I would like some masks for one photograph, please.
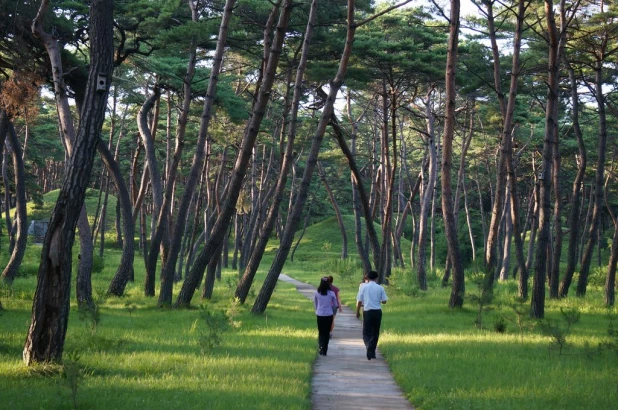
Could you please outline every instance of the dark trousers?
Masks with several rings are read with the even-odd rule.
[[[329,336],[330,330],[333,320],[333,315],[329,316],[317,316],[318,337],[319,348],[321,352],[325,354],[328,350]]]
[[[368,352],[375,353],[378,342],[381,323],[382,315],[382,309],[377,309],[375,310],[368,310],[363,312],[363,339]]]

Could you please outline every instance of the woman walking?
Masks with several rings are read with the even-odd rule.
[[[334,328],[337,311],[342,312],[342,305],[339,292],[339,288],[333,285],[334,280],[333,276],[328,276],[326,277],[329,283],[330,287],[330,288],[335,294],[337,301],[338,306],[334,306],[333,309],[333,320],[330,329],[329,337],[332,338],[333,334],[333,330]]]
[[[327,278],[322,278],[317,290],[314,295],[314,305],[317,318],[319,354],[326,356],[328,348],[330,330],[333,320],[333,309],[338,307],[337,299],[334,292],[330,289],[330,285]]]

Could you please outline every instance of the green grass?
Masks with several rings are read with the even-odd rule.
[[[107,250],[105,270],[93,277],[94,294],[98,295],[100,319],[93,332],[90,320],[81,318],[73,304],[66,340],[64,359],[78,370],[76,399],[78,408],[95,409],[151,408],[162,409],[225,409],[236,408],[259,409],[310,409],[310,385],[312,364],[315,359],[315,330],[311,303],[287,283],[278,284],[267,313],[258,317],[248,313],[251,305],[234,307],[231,301],[233,289],[225,284],[237,277],[236,273],[226,269],[211,301],[201,301],[198,293],[193,302],[195,308],[186,310],[167,310],[156,308],[156,299],[143,297],[143,264],[136,258],[137,282],[129,284],[125,297],[101,299],[109,283],[120,255],[119,250]],[[68,380],[60,367],[26,368],[20,359],[29,323],[35,285],[35,276],[17,278],[11,289],[3,288],[0,297],[5,310],[0,313],[0,407],[15,409],[63,409],[72,407],[73,394]],[[209,338],[208,327],[200,314],[205,310],[213,312],[227,311],[226,330],[221,335],[222,343],[211,350],[203,346],[202,340]]]
[[[0,407],[15,409],[72,409],[74,398],[79,409],[121,409],[125,408],[188,409],[310,409],[311,370],[317,354],[315,321],[311,302],[285,283],[278,284],[265,315],[253,316],[249,312],[277,245],[273,241],[245,306],[236,306],[231,302],[237,272],[225,270],[210,302],[201,301],[197,292],[190,310],[156,309],[156,299],[143,297],[143,261],[136,256],[136,282],[129,284],[125,297],[102,299],[120,257],[120,249],[106,249],[104,271],[93,275],[93,288],[98,302],[100,321],[93,328],[91,320],[81,318],[73,304],[65,346],[65,367],[54,366],[27,368],[20,359],[29,323],[36,280],[30,267],[9,288],[0,288],[0,300],[5,310],[0,312]],[[430,275],[428,292],[420,292],[414,283],[414,272],[409,269],[394,269],[387,291],[390,301],[385,305],[382,333],[379,346],[403,392],[417,409],[618,409],[617,349],[597,348],[609,339],[610,322],[618,326],[618,316],[603,306],[599,277],[604,271],[595,271],[587,297],[546,302],[546,317],[564,327],[560,309],[578,309],[582,319],[572,327],[562,354],[551,348],[554,340],[543,333],[539,325],[525,317],[522,333],[517,326],[515,310],[516,283],[498,283],[494,300],[483,315],[483,329],[474,326],[478,310],[472,299],[479,289],[468,279],[465,308],[454,310],[447,308],[450,289],[441,289],[439,277]],[[302,281],[317,285],[321,276],[333,274],[344,304],[353,307],[361,275],[357,261],[340,261],[340,233],[333,218],[308,228],[292,262],[286,262],[283,272]],[[213,341],[204,317],[205,312],[217,313],[227,311],[227,319],[218,318],[227,329],[220,334],[221,344],[210,348],[207,343]],[[25,263],[37,269],[37,247],[30,246]],[[503,319],[507,327],[504,333],[495,332],[493,324]],[[350,239],[349,254],[355,254],[354,242]],[[0,265],[8,260],[5,250],[0,257]],[[348,224],[349,239],[353,232]]]
[[[544,334],[538,323],[528,318],[529,300],[520,306],[516,301],[517,287],[515,280],[497,284],[493,301],[483,316],[483,328],[479,329],[475,324],[478,308],[471,297],[480,291],[468,277],[464,309],[448,309],[450,290],[440,288],[441,276],[430,275],[428,292],[421,292],[415,285],[415,273],[409,269],[394,269],[387,290],[389,300],[385,307],[379,347],[405,395],[417,409],[618,409],[618,350],[598,347],[611,340],[608,334],[611,323],[618,328],[618,317],[615,310],[604,308],[602,293],[604,269],[594,269],[586,297],[546,301],[546,319],[566,328],[561,309],[575,309],[581,313],[580,321],[572,326],[561,356],[554,346],[554,339]],[[287,262],[284,271],[297,279],[317,286],[320,276],[333,274],[336,286],[340,287],[342,302],[352,308],[361,277],[360,266],[355,262],[336,261],[340,251],[340,234],[333,219],[317,224],[306,232],[300,246],[294,263]],[[517,315],[513,307],[526,310],[523,333],[517,325]],[[507,324],[506,333],[494,331],[494,323],[502,319]],[[352,227],[348,224],[348,236],[352,235]],[[351,255],[355,250],[352,242],[349,249]],[[351,277],[348,271],[356,269]]]

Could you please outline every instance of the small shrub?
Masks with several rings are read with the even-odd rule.
[[[136,310],[137,308],[137,306],[133,303],[129,302],[125,302],[125,307],[129,313],[130,320],[132,323],[132,312]]]
[[[87,329],[89,329],[91,335],[96,335],[97,327],[101,320],[100,315],[100,311],[97,303],[89,306],[84,306],[79,309],[78,314],[79,320],[83,322]]]
[[[404,293],[405,294],[410,297],[416,298],[421,296],[425,294],[426,293],[422,292],[418,284],[414,283],[408,283],[410,284],[406,284],[401,288]]]
[[[241,308],[240,299],[235,297],[231,302],[225,314],[226,314],[230,326],[236,328],[241,326],[242,322],[235,320],[241,314]]]
[[[329,252],[332,248],[332,243],[328,242],[324,242],[321,249],[326,252]]]
[[[226,279],[225,283],[227,288],[230,289],[236,289],[238,285],[239,281],[238,277],[228,276]]]
[[[499,317],[495,320],[494,325],[494,330],[498,333],[504,334],[507,330],[507,323],[504,317]]]
[[[596,267],[591,270],[588,279],[588,285],[590,286],[602,288],[605,286],[606,276],[606,271],[605,273],[606,268],[600,267]]]
[[[618,356],[618,331],[615,327],[614,322],[614,317],[610,313],[609,319],[609,323],[607,333],[608,336],[606,340],[600,344],[600,347],[613,351]]]
[[[563,355],[563,351],[567,344],[567,337],[570,333],[572,325],[578,322],[580,318],[580,312],[576,309],[567,309],[561,308],[563,323],[561,324],[557,321],[546,319],[539,322],[540,327],[542,332],[551,339],[549,348],[551,353],[551,349],[558,349],[559,355]]]
[[[526,304],[526,299],[517,297],[514,302],[511,306],[511,308],[515,314],[515,319],[506,318],[505,319],[517,325],[520,335],[520,341],[523,346],[524,331],[530,327],[529,310]]]
[[[64,382],[64,385],[70,389],[71,397],[74,410],[78,408],[77,399],[79,386],[84,376],[85,371],[80,365],[79,361],[81,357],[78,351],[71,351],[66,354],[63,362],[62,371],[62,378]]]
[[[195,321],[192,330],[198,330],[198,344],[202,353],[205,354],[212,351],[223,343],[222,334],[230,328],[229,320],[224,312],[214,312],[208,309],[208,305],[202,305],[200,308],[199,319]]]
[[[483,329],[483,316],[485,312],[492,310],[491,303],[493,302],[494,296],[492,289],[487,284],[484,273],[477,272],[471,276],[470,280],[477,285],[478,293],[476,294],[471,294],[469,297],[470,302],[477,306],[477,315],[475,321],[476,328]]]

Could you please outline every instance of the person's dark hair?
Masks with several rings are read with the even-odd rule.
[[[334,280],[333,276],[328,276],[326,277],[330,285],[331,284],[332,284]]]
[[[376,271],[370,271],[367,275],[368,279],[373,281],[377,279],[379,275],[378,274]]]
[[[328,295],[327,294],[330,289],[330,285],[328,281],[328,278],[324,277],[321,280],[317,290],[320,294],[324,295]]]

